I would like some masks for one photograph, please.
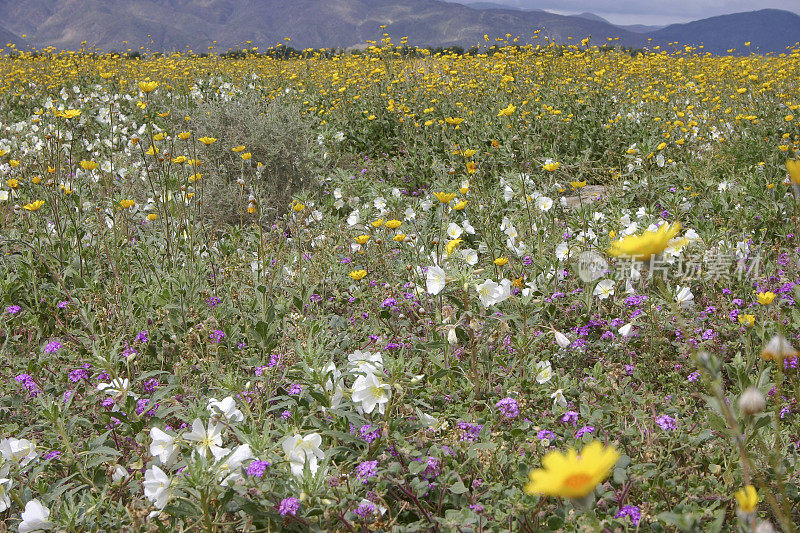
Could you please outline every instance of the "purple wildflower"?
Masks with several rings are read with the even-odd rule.
[[[677,424],[676,420],[668,415],[660,415],[655,419],[656,424],[661,427],[661,429],[665,431],[669,431],[677,429]]]
[[[38,386],[30,375],[26,374],[20,374],[15,377],[15,379],[18,383],[22,384],[29,393],[31,397],[35,397],[39,395],[41,391]]]
[[[294,497],[290,497],[282,500],[279,507],[279,514],[282,516],[290,515],[295,516],[299,509],[300,503],[299,499]]]
[[[641,518],[641,514],[640,509],[636,506],[626,505],[619,510],[615,516],[617,518],[629,517],[633,525],[636,526],[638,525]]]
[[[519,406],[516,400],[507,396],[496,403],[496,407],[498,408],[502,415],[509,419],[517,417],[520,413]]]
[[[299,395],[302,391],[302,387],[300,384],[294,383],[295,384],[291,384],[287,392],[291,395]]]
[[[266,471],[267,467],[271,466],[271,463],[267,461],[255,460],[248,466],[246,472],[248,476],[256,477],[261,478]]]
[[[568,411],[561,417],[561,422],[566,423],[571,423],[575,425],[577,424],[577,421],[579,417],[578,413],[574,411]]]
[[[209,336],[209,337],[213,343],[217,343],[221,342],[221,340],[225,338],[225,333],[221,330],[214,330]]]
[[[21,306],[17,305],[13,305],[6,308],[6,312],[9,314],[14,315],[20,312],[21,310]]]
[[[357,515],[363,519],[366,519],[375,513],[376,509],[374,503],[367,501],[363,501],[354,512]]]
[[[52,341],[47,344],[47,345],[43,351],[47,354],[53,354],[57,352],[61,349],[62,345],[60,342],[56,341]]]
[[[370,478],[377,476],[377,461],[374,460],[370,461],[365,461],[359,464],[356,468],[356,476],[364,485],[368,482]]]
[[[589,425],[581,427],[576,434],[576,438],[581,438],[584,434],[589,433],[593,433],[596,429],[592,426]]]

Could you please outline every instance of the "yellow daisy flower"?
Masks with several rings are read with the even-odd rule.
[[[558,451],[553,451],[547,454],[542,461],[543,468],[532,470],[529,475],[529,481],[524,487],[524,491],[529,494],[538,494],[577,499],[585,497],[595,489],[597,485],[607,478],[620,456],[619,452],[612,446],[606,447],[598,441],[593,441],[584,447],[579,456],[572,447],[567,451],[566,455]]]
[[[681,224],[676,222],[671,224],[664,224],[655,231],[646,231],[639,235],[630,235],[622,238],[611,243],[608,253],[613,256],[618,257],[627,257],[639,260],[645,260],[664,251],[667,247],[669,242],[681,230]]]

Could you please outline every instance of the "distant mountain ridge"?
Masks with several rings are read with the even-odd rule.
[[[0,20],[8,31],[6,36],[0,27],[0,41],[20,43],[19,35],[26,34],[25,45],[77,50],[85,40],[89,47],[120,51],[144,47],[154,51],[191,50],[203,52],[213,45],[218,52],[237,46],[257,46],[263,49],[291,39],[288,44],[296,48],[342,48],[362,45],[381,38],[383,25],[396,43],[404,35],[412,46],[462,46],[485,45],[484,37],[519,36],[519,43],[569,42],[591,36],[594,43],[602,44],[612,37],[616,46],[643,47],[677,41],[682,44],[703,44],[705,51],[721,53],[734,48],[745,54],[744,41],[751,41],[751,51],[780,53],[800,39],[800,16],[790,12],[770,9],[710,18],[655,30],[642,25],[616,26],[594,14],[564,16],[542,11],[506,8],[494,1],[470,5],[433,0],[234,0],[0,0]],[[537,40],[533,38],[535,30],[540,30]]]

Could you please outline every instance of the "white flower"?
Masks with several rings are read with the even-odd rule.
[[[227,486],[242,479],[241,470],[243,462],[253,458],[253,455],[249,444],[245,444],[239,446],[232,452],[226,450],[226,454],[215,455],[219,462],[217,465],[217,475],[222,486]]]
[[[451,221],[448,226],[446,231],[448,238],[452,240],[457,239],[462,235],[463,231],[462,227],[457,224]]]
[[[381,354],[377,352],[372,352],[356,350],[356,351],[348,356],[348,362],[354,371],[366,373],[377,373],[383,370],[383,363]]]
[[[513,189],[509,186],[507,184],[504,188],[503,194],[503,198],[505,202],[509,201],[513,198],[514,194],[514,193]]]
[[[0,453],[4,460],[17,462],[22,468],[32,461],[37,458],[37,454],[34,443],[26,439],[6,438],[0,441]]]
[[[0,202],[2,202],[7,201],[9,197],[9,192],[7,191],[4,190],[0,191]]]
[[[154,465],[145,472],[145,479],[143,482],[144,496],[153,503],[156,508],[160,510],[165,507],[170,496],[169,488],[171,483],[170,479],[159,467]]]
[[[136,395],[129,391],[130,383],[127,378],[117,378],[108,383],[101,383],[97,385],[97,391],[105,391],[106,394],[123,399],[129,396],[136,398]]]
[[[684,307],[688,307],[693,304],[694,296],[688,287],[677,286],[677,293],[675,299],[677,303]]]
[[[31,499],[26,505],[24,510],[21,515],[22,521],[18,527],[19,533],[30,533],[49,530],[53,528],[54,524],[49,521],[50,510],[39,502],[37,499]]]
[[[553,375],[551,364],[549,361],[541,361],[537,364],[536,369],[537,370],[536,379],[537,383],[542,384],[546,383],[552,379]]]
[[[320,448],[322,441],[321,436],[317,433],[312,433],[302,437],[299,435],[293,435],[288,437],[283,441],[282,446],[283,450],[290,465],[292,474],[297,477],[301,477],[307,464],[312,475],[316,474],[318,467],[318,460],[324,458],[324,454]]]
[[[220,401],[219,401],[214,398],[209,398],[207,408],[212,414],[212,418],[217,418],[218,413],[222,415],[230,422],[241,422],[244,418],[243,414],[240,410],[236,408],[236,404],[234,398],[229,396]]]
[[[464,260],[468,265],[473,266],[477,263],[479,259],[477,251],[471,248],[467,248],[460,251],[461,255]]]
[[[563,350],[570,346],[571,342],[568,337],[563,334],[559,332],[554,330],[553,332],[557,343]]]
[[[408,207],[404,212],[404,217],[405,221],[410,221],[416,218],[416,214],[414,210],[410,207]]]
[[[347,223],[348,225],[353,226],[359,223],[360,221],[360,214],[358,209],[354,209],[350,214],[347,219]]]
[[[113,482],[117,483],[121,482],[129,476],[129,473],[126,468],[118,464],[114,466],[114,470],[111,477]]]
[[[382,211],[386,208],[386,203],[385,199],[381,196],[374,199],[373,202],[374,207],[379,210]]]
[[[562,242],[556,246],[555,250],[555,254],[557,258],[561,261],[563,261],[571,257],[573,253],[573,248],[567,242]]]
[[[184,439],[192,442],[196,442],[196,451],[200,456],[205,457],[209,451],[215,456],[219,454],[219,449],[222,445],[222,434],[223,426],[214,422],[213,420],[209,420],[207,428],[204,427],[201,419],[197,418],[193,421],[192,430],[183,435]]]
[[[11,502],[9,492],[13,484],[13,480],[10,477],[9,472],[9,468],[7,465],[0,470],[0,512],[7,510],[10,506]]]
[[[613,280],[609,279],[604,279],[597,284],[594,289],[593,294],[602,300],[606,299],[614,295],[615,291],[615,284]]]
[[[546,196],[539,196],[535,202],[536,207],[541,211],[546,212],[550,210],[553,206],[553,200]]]
[[[618,329],[619,334],[624,337],[627,337],[631,335],[632,331],[633,324],[631,323],[627,323]]]
[[[323,370],[325,377],[324,386],[327,393],[333,393],[330,398],[330,404],[332,408],[337,408],[341,403],[343,397],[344,391],[342,384],[341,373],[336,367],[334,363],[330,362]]]
[[[464,220],[462,223],[462,227],[467,234],[475,235],[475,231],[474,227],[470,224],[469,220]]]
[[[380,414],[384,414],[386,406],[391,398],[391,388],[389,384],[383,383],[374,373],[370,373],[358,377],[353,384],[352,398],[354,402],[361,402],[364,413],[369,414],[377,407]]]
[[[502,302],[510,296],[511,281],[507,279],[503,279],[499,284],[488,278],[484,283],[475,286],[480,300],[483,306],[487,308],[491,306]]]
[[[150,429],[150,436],[152,440],[149,450],[151,455],[158,458],[162,465],[169,465],[173,460],[177,452],[177,448],[174,437],[155,427]]]
[[[563,390],[558,388],[551,396],[554,400],[554,408],[559,407],[566,408],[568,404],[563,394]]]
[[[446,280],[446,275],[444,270],[438,266],[431,266],[427,268],[426,277],[426,288],[428,293],[432,295],[437,295],[443,290]]]

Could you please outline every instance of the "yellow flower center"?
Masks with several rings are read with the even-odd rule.
[[[577,473],[571,475],[564,479],[563,483],[565,487],[572,489],[579,489],[590,483],[592,481],[592,477],[584,473]]]

